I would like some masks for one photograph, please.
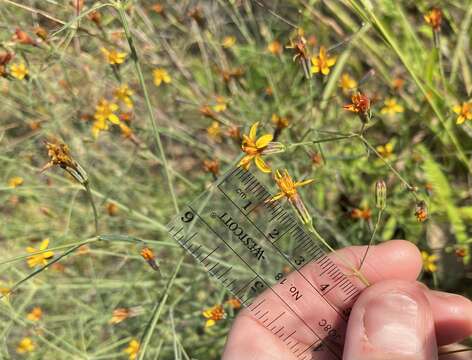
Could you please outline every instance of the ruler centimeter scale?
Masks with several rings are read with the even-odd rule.
[[[296,358],[301,360],[332,359],[341,359],[347,319],[360,290],[338,267],[323,249],[304,229],[295,216],[279,201],[268,201],[272,196],[253,173],[240,167],[236,167],[225,174],[189,205],[166,226],[170,235],[200,263],[204,266],[211,276],[215,278],[249,310],[259,323],[285,343]],[[308,319],[300,314],[305,308],[311,315]]]

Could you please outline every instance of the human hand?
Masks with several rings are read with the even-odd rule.
[[[370,248],[367,258],[362,268],[362,272],[372,285],[363,291],[353,307],[348,324],[343,356],[343,360],[431,360],[438,359],[438,347],[454,343],[472,334],[472,302],[462,296],[431,290],[416,280],[422,268],[421,256],[416,246],[406,241],[394,240]],[[249,310],[245,309],[238,315],[228,337],[222,360],[299,360],[278,337],[274,335],[255,319]],[[365,247],[348,247],[337,252],[353,264],[358,264],[365,251]],[[464,360],[472,358],[471,352],[440,356],[440,360]],[[324,308],[315,302],[309,311],[302,309],[302,316],[306,321],[310,321],[311,315]],[[336,321],[333,314],[321,314],[317,316],[327,318]],[[344,272],[349,273],[333,256],[333,259]],[[317,356],[316,360],[326,360]],[[308,288],[300,290],[312,291]]]

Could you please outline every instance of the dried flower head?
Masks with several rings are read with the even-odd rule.
[[[311,78],[309,55],[308,50],[306,46],[307,42],[304,36],[299,33],[294,39],[290,39],[290,44],[285,48],[289,49],[293,49],[294,54],[293,58],[292,58],[294,62],[298,62],[301,66],[304,72],[306,78]]]
[[[233,78],[235,80],[241,78],[244,74],[245,72],[243,68],[239,67],[237,68],[223,69],[219,69],[219,72],[226,83],[230,82]]]
[[[43,312],[42,311],[41,307],[37,306],[33,308],[30,313],[27,314],[26,319],[30,321],[39,321],[42,317]]]
[[[371,219],[372,213],[371,209],[367,208],[369,207],[367,207],[361,208],[354,208],[351,212],[351,217],[354,219],[364,220],[367,221]]]
[[[159,267],[156,262],[156,258],[154,252],[149,247],[145,247],[141,250],[140,254],[146,262],[150,265],[153,270],[158,271],[159,271]]]
[[[15,41],[18,43],[25,45],[31,45],[35,46],[36,44],[34,40],[24,31],[18,28],[17,28],[13,37],[14,41]]]
[[[465,246],[461,245],[463,246],[458,246],[455,250],[455,255],[460,258],[464,258],[468,256],[469,254],[469,249]]]
[[[199,113],[205,117],[215,120],[217,120],[217,116],[216,114],[209,105],[204,105],[199,108]]]
[[[213,160],[209,160],[205,159],[203,163],[203,167],[206,172],[213,174],[214,177],[216,178],[219,174],[220,166],[219,161],[215,159]]]
[[[49,161],[41,170],[42,172],[48,169],[53,166],[58,166],[66,171],[75,179],[82,185],[86,185],[88,181],[88,176],[84,169],[72,158],[69,149],[67,145],[63,143],[52,143],[46,141],[45,144],[48,151]]]
[[[297,188],[311,183],[315,180],[311,179],[295,182],[289,174],[287,170],[281,172],[277,170],[274,175],[274,179],[279,189],[278,193],[270,199],[269,198],[268,202],[276,201],[281,199],[285,197],[289,202],[296,212],[300,219],[304,224],[309,223],[311,219],[307,209],[298,193]]]
[[[442,19],[442,10],[436,7],[433,7],[424,17],[425,21],[430,25],[435,32],[436,32],[440,31],[441,27]]]
[[[222,320],[226,318],[226,314],[224,309],[222,305],[216,305],[212,307],[207,309],[202,312],[203,317],[207,319],[205,324],[205,328],[208,328],[213,326],[217,323],[215,322]]]
[[[272,171],[262,158],[262,155],[264,155],[284,151],[285,147],[279,143],[272,143],[273,135],[267,134],[257,138],[257,128],[259,123],[257,122],[252,125],[250,130],[249,135],[243,135],[242,147],[242,151],[246,153],[239,163],[239,165],[246,169],[250,168],[253,159],[258,168],[263,172],[268,173]]]
[[[368,96],[359,92],[353,95],[352,95],[351,99],[352,103],[343,106],[345,110],[357,113],[362,122],[365,123],[370,120],[371,116],[370,100]]]
[[[428,217],[427,206],[425,202],[426,201],[421,200],[416,203],[415,210],[415,215],[418,221],[418,222],[422,222],[426,221]]]
[[[143,308],[139,306],[138,307],[124,308],[117,308],[113,310],[111,319],[110,319],[109,323],[114,325],[120,323],[125,320],[139,315],[143,312]]]
[[[272,123],[274,124],[277,129],[281,129],[280,130],[285,128],[288,127],[289,123],[289,121],[288,117],[283,117],[278,115],[274,113],[271,118]]]
[[[238,299],[234,297],[229,299],[226,302],[232,309],[237,310],[241,308],[241,301]]]
[[[328,75],[330,72],[330,67],[334,66],[336,62],[336,57],[330,57],[327,53],[325,46],[321,46],[318,55],[312,57],[311,60],[312,65],[311,68],[311,73],[317,73],[321,72],[324,75]]]
[[[38,26],[34,28],[34,31],[37,37],[38,36],[41,40],[46,41],[47,41],[48,34],[47,30],[44,27]]]
[[[101,22],[102,18],[101,13],[97,10],[93,10],[95,11],[90,12],[87,17],[91,21],[99,28],[101,28]]]
[[[282,45],[279,41],[275,40],[268,44],[267,49],[270,53],[274,55],[278,55],[282,54],[283,50],[283,46]]]

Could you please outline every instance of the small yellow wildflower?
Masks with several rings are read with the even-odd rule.
[[[282,174],[278,169],[275,174],[274,179],[280,191],[274,196],[268,200],[270,202],[279,200],[285,197],[293,207],[304,224],[310,222],[310,217],[307,209],[298,193],[297,188],[311,183],[315,180],[311,179],[295,182],[289,174],[287,170],[284,170]]]
[[[318,55],[311,58],[312,65],[311,69],[311,73],[317,73],[321,72],[324,75],[328,75],[330,72],[330,67],[334,66],[336,62],[336,57],[331,57],[327,54],[325,46],[321,46]]]
[[[172,80],[170,76],[166,70],[162,68],[157,68],[153,70],[154,85],[159,86],[162,84],[160,83],[167,83],[165,84],[171,83]]]
[[[219,122],[215,121],[213,121],[211,125],[207,128],[207,133],[210,138],[216,141],[221,141],[221,128]]]
[[[339,85],[345,93],[355,88],[357,88],[358,85],[356,80],[351,77],[348,73],[343,73],[340,80]]]
[[[15,188],[22,185],[24,183],[24,179],[22,177],[16,176],[11,178],[8,181],[8,186],[11,188]]]
[[[381,114],[387,114],[391,115],[404,112],[404,108],[402,105],[398,104],[396,100],[392,98],[390,99],[386,99],[384,102],[384,107],[380,110]]]
[[[236,37],[232,36],[227,36],[223,39],[222,46],[225,48],[229,48],[233,47],[236,43]]]
[[[120,120],[119,117],[113,112],[116,112],[119,108],[117,104],[110,102],[105,99],[101,99],[97,105],[96,107],[96,111],[94,117],[96,121],[105,122],[108,120],[114,124],[120,124]]]
[[[27,314],[27,320],[34,321],[38,321],[41,319],[42,315],[42,309],[38,306],[37,306],[33,308],[30,313]]]
[[[48,259],[52,258],[54,256],[54,252],[52,251],[46,251],[41,253],[33,255],[27,258],[27,262],[28,266],[32,268],[32,267],[46,265],[48,264]],[[50,239],[46,238],[41,243],[38,250],[32,247],[27,247],[26,250],[29,253],[35,253],[39,251],[43,251],[47,249],[49,244],[49,240]]]
[[[388,158],[392,156],[394,147],[393,148],[393,144],[389,142],[388,144],[382,145],[376,147],[377,152],[384,158]]]
[[[227,108],[227,102],[225,98],[221,96],[217,96],[216,99],[216,103],[213,107],[213,110],[218,113],[218,112],[222,112],[226,110]]]
[[[215,325],[217,321],[221,320],[226,318],[226,314],[224,308],[220,305],[216,305],[203,311],[202,314],[207,320],[205,324],[205,328],[207,328],[211,327]]]
[[[456,120],[457,125],[458,124],[462,124],[467,120],[472,120],[472,102],[463,102],[465,103],[455,105],[453,108],[454,113],[458,114],[459,115]]]
[[[423,267],[424,271],[431,272],[437,272],[437,268],[436,261],[440,258],[436,255],[431,255],[427,252],[422,250],[421,255],[422,253]]]
[[[283,51],[283,47],[281,43],[279,41],[275,40],[268,44],[267,49],[271,54],[276,55],[280,55]]]
[[[15,63],[17,64],[12,64],[10,68],[10,74],[15,78],[19,80],[23,80],[24,79],[28,76],[29,72],[25,64],[23,63]]]
[[[270,134],[266,134],[257,139],[256,137],[257,129],[259,123],[257,122],[252,125],[249,134],[249,136],[244,134],[242,144],[242,151],[246,153],[246,156],[243,157],[238,165],[246,169],[250,167],[252,159],[258,168],[263,172],[269,173],[271,171],[270,167],[266,164],[261,155],[262,155],[273,139],[273,136]]]
[[[111,65],[118,65],[122,64],[125,61],[127,54],[122,52],[119,52],[115,50],[109,50],[105,48],[101,48],[101,50],[107,62]]]
[[[131,98],[134,92],[130,89],[129,88],[127,84],[123,84],[116,88],[114,92],[115,99],[120,101],[124,103],[130,109],[134,108],[133,107],[133,102]]]
[[[29,352],[33,352],[35,349],[35,343],[28,337],[24,337],[19,343],[16,349],[16,352],[20,354],[28,353]]]
[[[128,347],[123,351],[129,355],[129,360],[134,360],[136,359],[139,352],[140,346],[140,342],[135,339],[134,339],[129,342]]]

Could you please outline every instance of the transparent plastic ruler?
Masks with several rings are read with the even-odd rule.
[[[280,338],[298,359],[341,359],[346,324],[352,304],[360,293],[359,289],[337,266],[318,243],[305,230],[291,210],[286,208],[282,202],[268,202],[272,195],[252,172],[237,167],[231,170],[214,183],[168,224],[168,232],[183,247],[216,279],[248,309],[261,325]],[[311,314],[308,318],[301,315],[302,310]]]

